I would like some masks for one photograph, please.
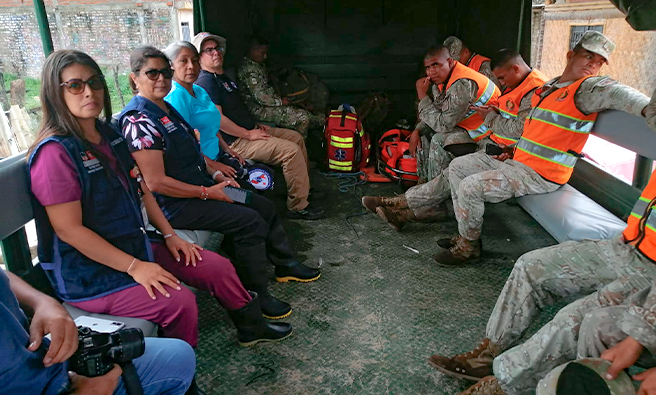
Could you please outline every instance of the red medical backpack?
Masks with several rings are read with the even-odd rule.
[[[353,108],[347,104],[341,104],[338,109],[331,111],[327,119],[324,133],[327,150],[327,167],[329,171],[350,173],[357,172],[366,167],[369,161],[371,146],[370,138],[368,134],[364,132],[361,121]]]

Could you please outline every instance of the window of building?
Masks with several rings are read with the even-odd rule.
[[[597,25],[575,25],[571,26],[570,37],[570,42],[569,49],[572,50],[579,41],[585,32],[590,30],[599,32],[603,34],[603,25],[599,24]]]
[[[190,29],[189,22],[181,22],[182,40],[190,42],[191,40]]]

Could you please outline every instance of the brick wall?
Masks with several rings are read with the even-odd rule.
[[[588,10],[581,8],[574,10],[550,11],[548,5],[543,16],[544,26],[541,57],[539,61],[541,71],[549,77],[555,77],[561,74],[566,64],[565,54],[569,49],[570,29],[573,24],[596,24],[600,23],[604,25],[604,34],[614,41],[617,47],[610,59],[610,65],[602,66],[601,75],[607,75],[625,84],[634,87],[650,97],[656,87],[656,75],[653,71],[653,65],[656,60],[656,32],[640,32],[633,30],[625,20],[623,15],[614,8]]]
[[[107,0],[91,0],[63,1],[59,0],[56,9],[47,7],[49,24],[55,49],[77,49],[88,53],[101,64],[119,64],[122,70],[127,70],[130,51],[144,42],[162,49],[175,38],[171,18],[172,12],[172,2],[158,1],[144,1],[141,7],[135,3],[109,4]],[[44,60],[40,36],[33,7],[27,0],[3,0],[0,9],[0,58],[4,65],[5,72],[16,73],[22,76],[38,77]],[[142,38],[140,15],[143,14],[143,28],[146,38]],[[21,3],[21,7],[11,6]]]

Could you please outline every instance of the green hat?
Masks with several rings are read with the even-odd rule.
[[[582,37],[577,45],[579,44],[585,49],[601,56],[608,62],[611,54],[614,50],[616,46],[611,40],[601,33],[594,31],[586,31]]]
[[[549,395],[572,394],[583,395],[587,393],[592,394],[629,395],[635,395],[635,390],[630,377],[623,370],[615,380],[610,381],[605,378],[607,370],[611,365],[611,362],[597,358],[587,358],[566,363],[555,368],[543,379],[539,382],[536,391],[536,395]]]
[[[463,47],[463,41],[458,38],[454,36],[449,36],[444,40],[443,45],[447,48],[449,52],[451,57],[456,60],[459,60],[461,51]]]

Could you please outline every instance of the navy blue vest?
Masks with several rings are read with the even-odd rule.
[[[105,166],[89,152],[80,140],[72,136],[53,136],[42,141],[31,154],[28,161],[28,170],[35,156],[46,142],[54,141],[62,145],[75,164],[81,185],[82,193],[81,203],[83,225],[93,231],[116,247],[130,255],[144,261],[153,261],[153,255],[144,226],[137,183],[128,173],[134,163],[124,139],[107,125],[98,122],[98,129],[111,146],[114,154],[117,158],[129,183],[129,191],[125,189],[118,176],[109,166]],[[40,262],[57,294],[61,299],[69,301],[81,301],[95,298],[137,285],[131,276],[94,261],[84,255],[57,237],[48,218],[45,209],[32,194],[33,207],[39,241],[38,248],[38,255]]]
[[[207,172],[205,162],[200,150],[200,146],[192,128],[174,108],[167,103],[170,113],[166,113],[149,99],[136,95],[132,99],[119,115],[119,124],[122,129],[127,116],[136,116],[140,114],[146,115],[156,126],[164,140],[164,147],[163,156],[166,175],[179,181],[194,185],[203,185],[210,186],[215,184]],[[176,198],[154,193],[157,201],[168,220],[176,215],[189,198]]]

